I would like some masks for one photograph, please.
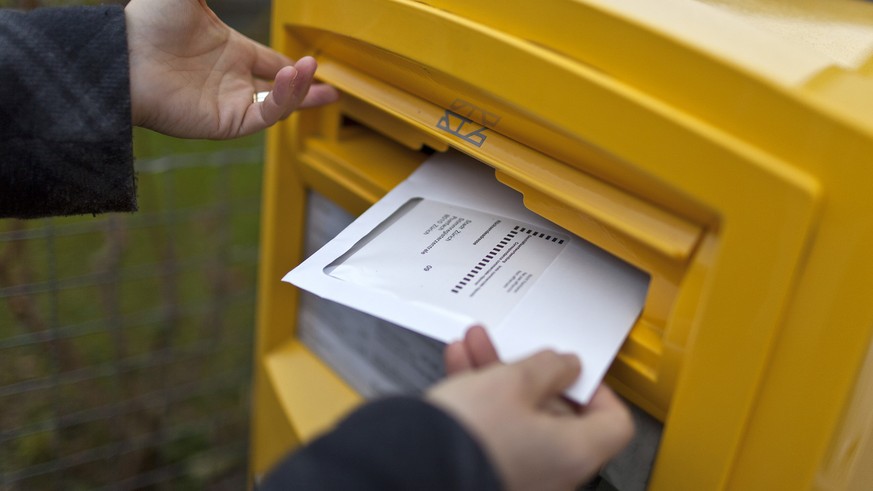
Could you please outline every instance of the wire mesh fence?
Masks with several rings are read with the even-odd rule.
[[[249,401],[262,153],[262,136],[222,143],[174,140],[146,131],[135,132],[140,212],[136,213],[21,221],[0,219],[0,490],[63,489],[244,489],[246,480]],[[259,41],[267,42],[270,0],[212,0],[208,3],[226,23]],[[105,3],[93,0],[0,0],[0,8],[30,8]]]
[[[165,148],[176,144],[187,151],[137,160],[140,208],[139,213],[24,221],[0,220],[0,489],[240,489],[245,487],[249,391],[255,290],[262,149],[260,137],[236,142],[233,148],[208,142],[178,143],[145,132],[135,141]]]

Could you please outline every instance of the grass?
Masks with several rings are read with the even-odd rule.
[[[140,212],[26,221],[0,220],[0,489],[97,489],[111,486],[165,489],[237,488],[244,486],[257,250],[262,137],[255,136],[230,142],[181,141],[139,129],[135,135]]]

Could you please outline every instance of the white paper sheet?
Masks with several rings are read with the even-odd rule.
[[[575,353],[583,360],[583,374],[567,394],[584,404],[589,400],[641,310],[649,283],[647,275],[524,208],[521,195],[496,181],[491,168],[459,153],[437,154],[336,237],[282,279],[311,292],[445,342],[461,338],[468,327],[477,323],[486,326],[503,360],[512,361],[546,348]]]

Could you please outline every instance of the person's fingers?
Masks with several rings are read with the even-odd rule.
[[[288,67],[282,69],[277,75],[274,86],[274,92],[279,91],[277,101],[284,110],[280,119],[286,117],[299,107],[309,91],[317,65],[315,59],[307,56],[302,58],[295,63],[293,68],[296,73],[285,83],[284,79],[280,79],[280,75],[284,69],[293,74]]]
[[[444,358],[447,375],[451,375],[459,372],[477,368],[481,368],[499,361],[497,353],[485,329],[477,325],[468,329],[462,341],[456,341],[447,345],[444,354]]]
[[[546,350],[537,353],[519,362],[509,365],[519,385],[518,389],[525,399],[538,405],[549,398],[559,395],[575,381],[581,372],[581,363],[577,356],[570,354],[559,354],[550,350]]]
[[[295,110],[303,106],[303,102],[309,92],[310,88],[316,89],[310,105],[330,102],[338,96],[335,89],[320,85],[311,87],[312,82],[316,67],[316,61],[311,57],[302,57],[294,66],[285,66],[276,73],[272,88],[263,102],[252,102],[246,110],[242,123],[233,136],[240,136],[250,134],[266,128],[287,117]]]
[[[588,403],[585,407],[587,411],[608,410],[620,406],[624,407],[624,405],[620,398],[604,383],[601,383]]]
[[[452,375],[472,369],[473,365],[462,342],[460,341],[456,341],[447,345],[444,351],[444,361],[446,373],[448,375]]]
[[[253,81],[255,92],[267,92],[271,90],[273,86],[273,80],[268,80],[256,79]]]
[[[308,81],[300,79],[306,78],[295,67],[289,66],[281,69],[276,75],[273,88],[262,102],[250,102],[246,110],[239,128],[231,136],[236,137],[251,134],[269,127],[285,117],[293,111],[302,96],[294,92],[300,92],[299,85],[308,85]]]
[[[575,416],[579,414],[579,406],[571,400],[563,396],[557,396],[546,400],[542,404],[541,408],[553,416]]]
[[[260,103],[260,111],[262,128],[270,126],[289,115],[296,109],[307,93],[315,70],[315,60],[309,57],[304,57],[294,66],[286,66],[279,70],[275,77],[273,88],[264,101]]]
[[[500,361],[498,354],[485,328],[481,326],[473,326],[466,333],[463,342],[468,355],[467,359],[472,360],[472,366],[476,368],[480,368]],[[568,416],[578,414],[578,405],[562,396],[560,396],[544,400],[541,407],[551,414],[561,416]]]
[[[585,409],[583,416],[566,422],[560,422],[565,425],[559,432],[567,437],[566,443],[567,448],[577,453],[580,458],[593,455],[599,459],[595,462],[598,467],[613,457],[625,447],[634,434],[634,426],[633,419],[626,405],[606,386],[601,386]]]
[[[480,326],[472,326],[466,333],[464,339],[464,345],[472,361],[473,367],[483,367],[499,361],[499,356],[484,327]]]
[[[296,69],[305,74],[310,63],[314,74],[315,66],[315,60],[308,56],[302,58],[295,63],[288,57],[268,47],[256,42],[250,41],[255,48],[256,56],[252,69],[252,74],[256,79],[256,86],[258,86],[257,79],[270,80],[284,67],[293,65]],[[313,84],[303,93],[303,97],[299,103],[295,105],[293,109],[316,107],[336,101],[339,97],[339,92],[333,87],[326,84]],[[257,91],[269,90],[258,88]],[[313,81],[310,76],[309,83]],[[305,66],[301,66],[302,61]]]
[[[255,77],[265,79],[272,79],[279,70],[286,66],[294,65],[292,60],[286,56],[268,47],[254,41],[250,41],[255,49],[255,59],[252,68],[252,73]]]
[[[206,0],[190,0],[186,3],[193,5],[195,2],[199,8],[215,21],[220,22],[221,21],[211,8],[207,4]]]
[[[284,117],[288,113],[293,110],[295,84],[299,84],[298,79],[303,77],[294,66],[288,66],[283,68],[277,73],[272,90],[270,91],[265,100],[260,103],[254,103],[259,106],[260,123],[262,127],[267,127],[272,125]]]
[[[309,90],[304,99],[299,106],[301,109],[319,106],[334,102],[339,99],[339,92],[332,86],[325,84],[314,84],[310,86]]]

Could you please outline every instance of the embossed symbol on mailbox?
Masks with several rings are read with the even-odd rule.
[[[502,118],[497,114],[466,100],[455,99],[437,123],[438,128],[454,135],[480,148],[487,139],[486,131],[497,126]]]
[[[484,108],[462,99],[455,99],[449,106],[450,110],[480,124],[489,128],[495,128],[500,122],[501,116]]]
[[[450,110],[446,110],[443,116],[437,123],[438,128],[454,135],[480,148],[487,138],[486,131],[486,127],[468,118]]]

